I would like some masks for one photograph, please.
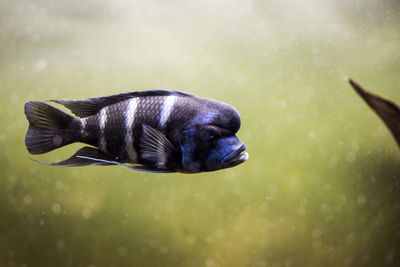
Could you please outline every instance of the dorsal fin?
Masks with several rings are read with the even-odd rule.
[[[136,97],[155,96],[165,96],[172,95],[188,97],[194,96],[189,94],[177,91],[165,90],[148,90],[144,91],[140,91],[125,93],[114,95],[102,97],[85,99],[83,100],[73,100],[69,101],[59,100],[49,100],[62,105],[71,110],[72,113],[79,117],[85,117],[90,116],[95,114],[104,107],[110,105],[114,104],[121,101]]]

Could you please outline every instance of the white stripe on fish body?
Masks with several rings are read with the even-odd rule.
[[[172,109],[175,103],[177,97],[173,95],[165,97],[165,98],[161,111],[160,120],[159,124],[160,124],[161,129],[163,129],[171,114]]]
[[[130,162],[135,162],[137,159],[137,154],[134,148],[133,143],[134,139],[133,138],[133,128],[135,116],[136,111],[138,104],[137,98],[133,98],[128,100],[127,110],[125,114],[125,122],[126,136],[125,134],[126,149]]]
[[[81,125],[80,132],[82,137],[85,137],[86,131],[87,122],[87,118],[81,118],[80,121]]]
[[[105,107],[100,110],[99,118],[100,134],[99,149],[105,152],[107,151],[107,145],[104,133],[105,126],[107,122],[107,108],[109,107]]]

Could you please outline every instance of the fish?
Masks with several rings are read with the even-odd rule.
[[[184,92],[167,90],[148,90],[80,100],[62,100],[30,101],[25,104],[24,111],[29,125],[25,138],[25,144],[29,153],[34,155],[46,153],[72,143],[78,142],[86,144],[69,158],[60,162],[48,163],[35,160],[36,162],[52,166],[63,166],[67,167],[92,165],[103,166],[117,165],[134,170],[158,173],[178,172],[183,173],[196,173],[213,171],[233,167],[246,161],[249,157],[244,144],[236,135],[241,125],[241,119],[237,110],[228,104],[215,100],[198,97]],[[53,106],[61,105],[70,110],[71,115]]]
[[[363,87],[353,80],[349,78],[349,82],[353,88],[365,101],[369,105],[371,109],[375,111],[376,113],[382,120],[389,129],[396,141],[399,148],[400,148],[400,109],[398,105],[390,100],[378,95],[372,93],[363,88]]]

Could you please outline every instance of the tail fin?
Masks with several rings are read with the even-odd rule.
[[[71,143],[77,140],[76,133],[80,126],[78,121],[73,117],[67,114],[62,111],[42,102],[29,102],[25,104],[25,114],[29,122],[29,127],[25,139],[25,143],[28,151],[32,154],[42,154]]]

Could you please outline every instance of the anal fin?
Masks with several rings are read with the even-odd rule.
[[[109,156],[97,149],[92,147],[84,147],[79,149],[76,153],[69,158],[63,161],[52,163],[47,163],[35,160],[36,162],[47,165],[54,166],[72,167],[76,166],[99,165],[116,165],[116,164],[113,158]]]
[[[103,165],[116,165],[124,167],[132,170],[148,172],[155,173],[172,173],[177,171],[169,170],[164,170],[146,166],[142,165],[130,165],[115,161],[111,161],[100,159],[93,158],[82,156],[77,156],[83,159],[91,160],[96,162],[103,163],[105,164]]]
[[[53,163],[49,163],[43,162],[33,159],[32,160],[38,163],[50,166],[69,167],[93,165],[100,166],[106,166],[115,165],[124,167],[133,170],[149,172],[156,173],[171,173],[176,171],[164,170],[153,167],[141,165],[130,165],[122,163],[117,161],[112,157],[106,154],[95,148],[91,147],[84,147],[79,150],[76,153],[66,160],[58,162]]]

